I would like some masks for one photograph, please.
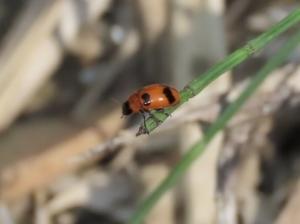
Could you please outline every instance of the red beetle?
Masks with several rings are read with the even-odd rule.
[[[123,103],[122,112],[123,115],[129,115],[133,113],[138,113],[138,112],[142,114],[144,119],[144,127],[145,125],[145,114],[150,114],[150,110],[161,110],[169,107],[175,105],[180,102],[180,95],[179,91],[172,87],[166,85],[160,84],[153,84],[144,87],[138,90],[131,95],[129,97],[127,101]]]

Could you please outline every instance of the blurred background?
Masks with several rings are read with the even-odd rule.
[[[137,115],[121,120],[121,105],[133,91],[145,85],[153,83],[164,83],[182,89],[187,83],[251,39],[265,31],[300,5],[294,0],[74,0],[0,0],[0,224],[125,224],[143,198],[159,184],[194,142],[198,140],[209,125],[218,115],[243,89],[249,80],[290,36],[290,31],[279,37],[258,54],[224,75],[174,113],[164,124],[148,136],[134,137],[142,118]],[[203,224],[218,223],[241,224],[283,224],[300,223],[300,184],[299,180],[300,120],[300,48],[271,75],[259,90],[234,118],[223,132],[218,135],[205,152],[172,190],[163,197],[147,217],[144,223],[153,224]]]

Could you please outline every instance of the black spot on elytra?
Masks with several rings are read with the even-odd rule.
[[[175,98],[170,88],[169,87],[165,87],[163,90],[164,95],[165,95],[168,100],[168,101],[170,104],[174,103],[176,99]]]
[[[143,105],[146,106],[150,105],[151,103],[151,98],[149,94],[148,93],[144,93],[141,97],[143,100]]]
[[[122,108],[122,114],[124,115],[128,115],[132,113],[133,112],[132,109],[131,109],[128,101],[127,101],[123,103]]]

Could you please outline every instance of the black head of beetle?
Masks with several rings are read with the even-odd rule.
[[[133,112],[130,106],[129,101],[127,101],[123,103],[122,108],[122,113],[124,116],[129,115]]]

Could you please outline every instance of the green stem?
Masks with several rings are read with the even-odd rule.
[[[256,38],[250,41],[243,47],[237,50],[231,54],[222,61],[217,64],[203,74],[200,75],[195,79],[188,84],[186,88],[181,91],[181,103],[175,107],[167,109],[166,112],[170,114],[177,108],[181,105],[186,102],[196,94],[200,92],[208,85],[216,79],[227,71],[233,68],[248,58],[252,55],[260,50],[267,44],[276,37],[283,32],[300,21],[300,9],[296,9],[285,18],[284,19]],[[159,124],[154,120],[151,117],[146,120],[146,127],[142,126],[137,134],[138,135],[149,133],[155,129]],[[164,121],[167,117],[163,114],[159,112],[152,113],[162,121]]]
[[[281,64],[288,57],[292,50],[296,47],[300,40],[300,32],[299,32],[288,40],[275,56],[269,60],[267,64],[256,74],[247,87],[241,94],[236,101],[226,108],[224,112],[221,115],[208,130],[205,134],[202,140],[195,144],[183,157],[166,178],[150,196],[148,196],[145,200],[139,207],[133,216],[129,223],[132,224],[138,224],[142,222],[145,217],[165,192],[174,185],[177,181],[186,171],[197,158],[204,152],[205,148],[210,141],[215,137],[217,133],[225,127],[228,122],[237,112],[247,100],[255,91],[262,83],[271,72],[273,70]]]

